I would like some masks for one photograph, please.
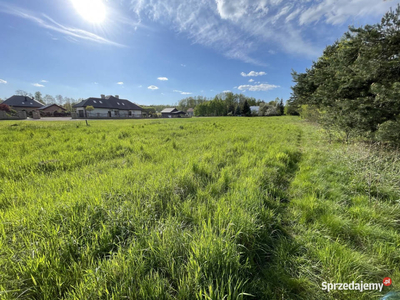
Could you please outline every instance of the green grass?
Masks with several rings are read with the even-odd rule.
[[[328,144],[316,127],[307,124],[294,117],[273,117],[269,118],[213,118],[173,120],[91,121],[89,128],[82,122],[0,122],[0,299],[372,299],[396,289],[400,280],[400,240],[399,236],[400,212],[399,155],[375,149],[364,149],[362,145]],[[381,282],[387,275],[393,279],[393,286],[384,288],[383,292],[333,291],[329,293],[321,290],[321,282]]]

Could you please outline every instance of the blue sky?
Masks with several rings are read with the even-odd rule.
[[[398,4],[400,0],[385,1],[375,0],[135,0],[8,0],[0,0],[0,98],[10,97],[18,88],[33,93],[37,91],[54,96],[60,94],[66,97],[83,98],[103,94],[120,96],[140,104],[174,104],[184,97],[200,95],[210,97],[224,91],[230,91],[269,101],[279,97],[286,99],[290,96],[291,70],[302,71],[321,55],[324,48],[342,36],[350,24],[356,26],[379,22],[384,13]]]

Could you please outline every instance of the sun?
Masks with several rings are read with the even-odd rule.
[[[73,4],[73,5],[79,14],[86,20],[92,23],[99,23],[103,22],[106,16],[106,10],[105,6],[102,1],[103,0],[71,0]]]

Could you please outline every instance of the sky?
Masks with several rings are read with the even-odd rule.
[[[19,89],[32,93],[39,91],[44,95],[59,95],[72,98],[100,97],[100,94],[116,95],[142,105],[161,104],[174,104],[184,97],[201,96],[212,97],[227,90],[267,101],[273,100],[277,97],[287,100],[290,96],[292,81],[291,70],[302,72],[320,56],[324,48],[341,37],[348,27],[378,23],[388,9],[397,7],[399,0],[184,0],[0,0],[0,98],[4,99],[11,96]]]

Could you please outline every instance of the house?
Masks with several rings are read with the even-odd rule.
[[[189,108],[187,111],[187,115],[191,117],[193,117],[194,113],[194,109],[193,108]]]
[[[184,116],[185,114],[185,112],[177,110],[176,108],[165,108],[165,109],[161,111],[162,117],[165,118],[180,118]]]
[[[56,104],[50,104],[48,105],[42,106],[42,107],[38,109],[40,111],[41,115],[50,116],[56,116],[65,115],[66,111],[67,110],[63,107]]]
[[[113,96],[109,96],[101,95],[100,98],[91,97],[73,106],[76,110],[77,116],[79,118],[138,118],[142,117],[143,108],[135,104],[128,100],[124,99],[120,99],[118,95]],[[88,110],[86,109],[88,106],[93,107],[93,110]]]
[[[2,104],[5,104],[9,106],[13,109],[17,111],[25,111],[26,113],[30,113],[33,111],[37,111],[39,108],[43,107],[43,104],[27,96],[14,95],[3,102]]]
[[[254,115],[258,115],[259,111],[259,106],[250,106],[251,114]]]

